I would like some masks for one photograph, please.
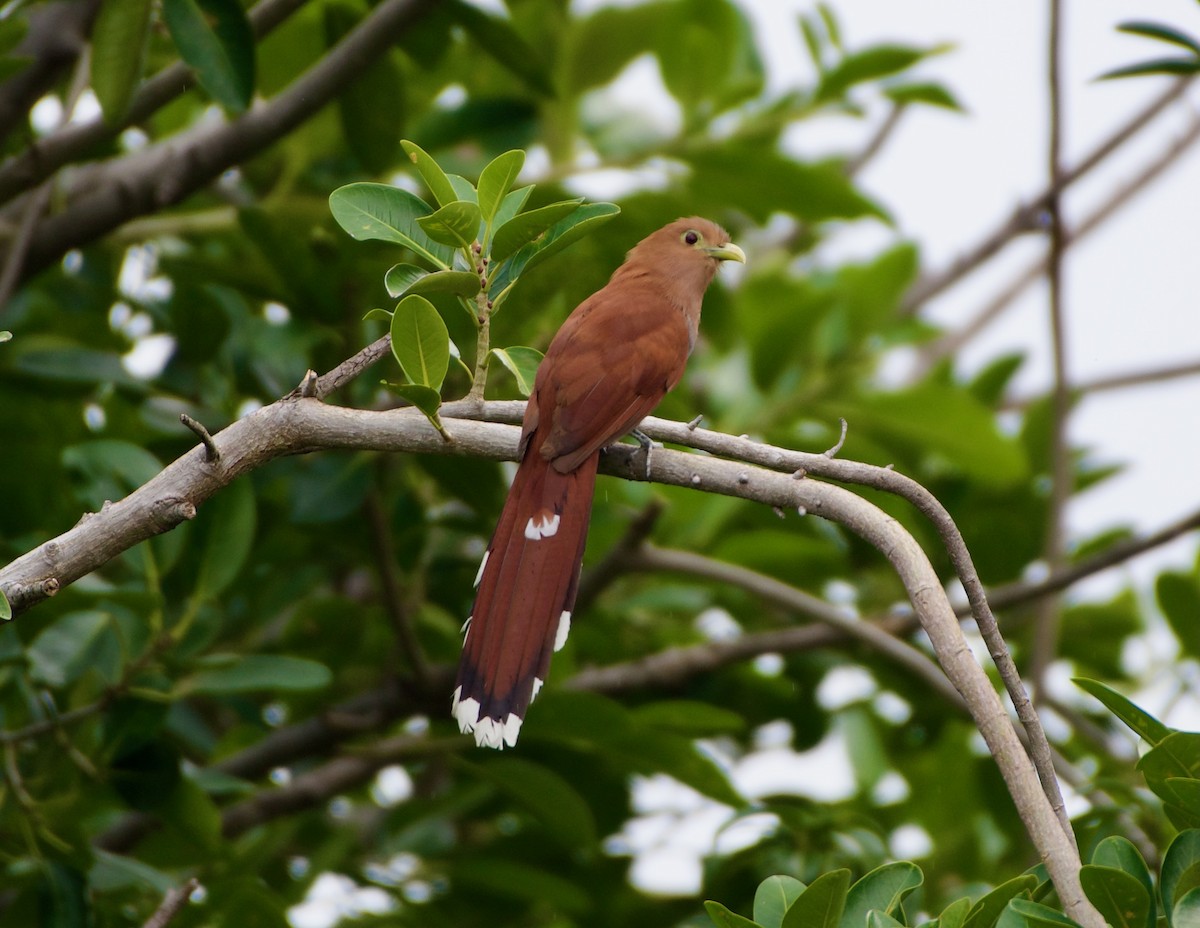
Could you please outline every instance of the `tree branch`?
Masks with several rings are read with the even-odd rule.
[[[230,122],[203,127],[117,160],[80,171],[70,190],[68,208],[43,222],[31,241],[25,268],[27,275],[59,259],[67,250],[84,245],[130,219],[178,203],[230,167],[254,155],[317,112],[364,72],[373,60],[385,52],[406,29],[437,5],[435,0],[383,0],[323,58],[271,100]]]
[[[144,923],[143,928],[165,928],[179,913],[191,895],[200,885],[199,880],[193,877],[188,880],[181,886],[170,889],[165,895],[161,904],[154,914]]]

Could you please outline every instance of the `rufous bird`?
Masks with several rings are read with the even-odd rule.
[[[745,262],[745,254],[719,225],[701,218],[685,218],[671,223],[640,241],[604,287],[582,302],[569,316],[552,341],[539,368],[525,414],[518,450],[519,466],[493,536],[478,571],[476,601],[464,627],[464,643],[451,709],[463,733],[473,732],[478,745],[499,748],[515,745],[527,708],[547,678],[551,655],[565,644],[577,590],[600,453],[609,444],[630,433],[679,381],[697,338],[703,296],[723,261]]]

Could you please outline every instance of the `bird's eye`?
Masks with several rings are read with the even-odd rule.
[[[699,233],[693,230],[687,230],[682,237],[684,242],[689,245],[694,245],[699,241],[701,237]]]

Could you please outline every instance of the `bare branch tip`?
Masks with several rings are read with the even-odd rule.
[[[822,453],[824,456],[831,459],[835,457],[841,450],[847,437],[848,429],[848,424],[846,418],[839,418],[840,426],[840,436],[836,443],[830,448]]]
[[[297,388],[300,396],[304,398],[312,398],[317,396],[318,376],[314,370],[310,369],[306,372],[301,382]]]
[[[702,421],[703,419],[703,415],[697,415],[685,425],[689,431],[695,431]]]
[[[220,452],[216,445],[214,438],[204,425],[185,413],[180,413],[180,422],[195,434],[201,441],[205,449],[205,461],[210,464],[220,462]]]

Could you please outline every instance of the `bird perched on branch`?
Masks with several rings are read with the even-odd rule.
[[[638,242],[607,284],[575,309],[553,339],[540,366],[526,411],[519,446],[519,467],[476,580],[477,598],[467,621],[452,710],[463,733],[473,732],[479,745],[500,748],[514,746],[528,706],[546,679],[551,656],[567,639],[578,584],[600,451],[635,428],[679,381],[697,337],[703,295],[722,261],[745,261],[744,253],[719,226],[700,217],[675,221]]]

